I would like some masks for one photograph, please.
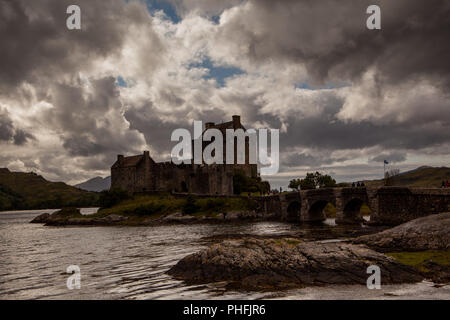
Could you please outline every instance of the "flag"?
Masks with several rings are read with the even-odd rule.
[[[384,160],[384,164],[388,164],[390,163],[386,160]]]

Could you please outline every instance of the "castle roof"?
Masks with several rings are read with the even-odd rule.
[[[231,121],[223,123],[213,125],[212,128],[215,128],[220,130],[227,129],[234,129],[233,122],[234,121]]]
[[[137,166],[142,159],[143,159],[143,155],[134,155],[136,156],[123,157],[123,160],[121,161],[117,160],[114,164],[113,167],[133,167]]]
[[[240,123],[240,117],[237,124],[233,121],[228,121],[228,122],[213,124],[215,123],[207,123],[207,125],[203,133],[208,129],[216,129],[220,130],[224,135],[226,133],[226,129],[242,129],[245,131],[246,131],[245,127]]]

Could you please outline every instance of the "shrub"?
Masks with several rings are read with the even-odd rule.
[[[103,208],[109,208],[121,202],[121,201],[129,199],[130,197],[129,193],[127,191],[120,189],[113,189],[109,190],[103,191],[100,194],[99,201],[99,205]]]
[[[218,211],[225,208],[226,206],[226,202],[224,199],[216,198],[214,199],[208,199],[206,202],[205,209],[208,211]]]
[[[182,208],[182,213],[183,215],[187,215],[192,214],[196,212],[201,208],[197,205],[196,200],[192,195],[188,195],[188,196],[186,199],[185,203]]]
[[[250,177],[246,176],[243,170],[238,169],[233,172],[233,188],[234,194],[240,195],[241,193],[246,192],[254,193],[258,192],[262,194],[268,193],[270,190],[270,183],[266,181],[262,181],[261,177]]]
[[[164,206],[162,204],[156,203],[150,203],[150,204],[139,206],[135,208],[132,212],[128,212],[136,215],[140,215],[142,216],[147,215],[151,215],[159,213],[164,210]]]

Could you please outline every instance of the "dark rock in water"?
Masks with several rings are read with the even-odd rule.
[[[50,216],[50,214],[48,213],[44,213],[42,214],[41,214],[34,218],[30,223],[46,223],[48,219]]]
[[[100,218],[97,218],[91,219],[94,223],[103,224],[112,224],[123,221],[128,220],[128,217],[123,216],[114,214],[110,214],[110,215]]]
[[[419,272],[412,268],[399,263],[392,258],[376,252],[364,246],[341,243],[323,243],[313,242],[303,243],[293,239],[272,239],[268,240],[250,239],[249,240],[229,241],[213,245],[207,249],[185,257],[167,272],[178,279],[182,279],[189,283],[206,283],[222,281],[228,281],[232,287],[254,290],[281,289],[314,285],[337,284],[366,284],[368,276],[367,267],[371,265],[376,265],[380,267],[382,284],[417,282],[423,279]]]
[[[61,225],[68,224],[67,222],[71,220],[83,220],[83,215],[81,214],[79,209],[75,208],[64,208],[51,214],[47,213],[42,214],[34,218],[30,223],[44,223],[47,225]]]
[[[62,226],[69,225],[71,226],[82,225],[86,226],[91,225],[115,225],[122,221],[128,220],[128,217],[112,214],[102,217],[95,217],[83,216],[78,208],[64,208],[52,214],[47,213],[40,215],[32,220],[31,223],[44,223],[49,226]]]
[[[428,216],[416,219],[387,230],[375,234],[362,236],[353,240],[353,243],[362,243],[381,252],[404,251],[419,251],[432,249],[445,250],[450,250],[450,213],[443,213]]]

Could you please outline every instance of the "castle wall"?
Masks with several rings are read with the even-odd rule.
[[[137,192],[136,187],[136,167],[121,167],[117,168],[111,168],[111,188],[117,188],[125,190],[128,190],[132,192]]]
[[[257,164],[249,164],[249,138],[245,137],[245,164],[236,164],[237,160],[237,139],[235,139],[234,148],[235,164],[228,165],[224,164],[208,165],[186,164],[176,165],[171,162],[155,163],[150,156],[148,151],[144,151],[144,155],[125,157],[122,155],[118,155],[118,159],[111,169],[111,188],[119,188],[133,192],[163,191],[170,192],[178,192],[202,194],[233,195],[233,176],[234,170],[241,170],[247,177],[257,177]],[[207,123],[206,128],[215,128],[221,130],[223,137],[223,154],[226,159],[226,129],[245,129],[241,124],[239,116],[233,116],[232,121],[219,124]],[[208,142],[203,141],[203,149],[207,146]]]

